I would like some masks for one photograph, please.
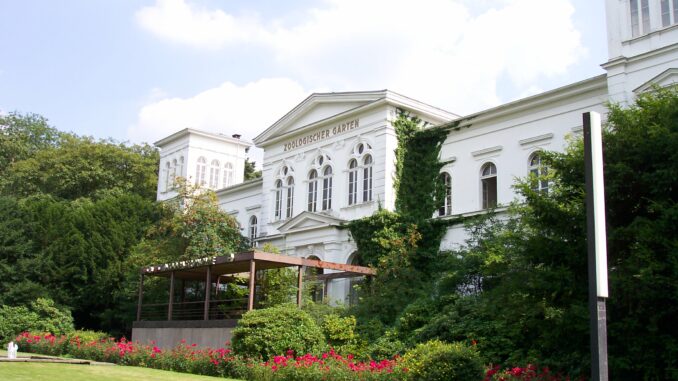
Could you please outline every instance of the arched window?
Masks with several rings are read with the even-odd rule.
[[[289,218],[293,216],[293,212],[294,184],[294,179],[293,177],[289,177],[287,181],[287,192],[286,213],[286,218]]]
[[[497,173],[496,166],[492,163],[487,163],[482,166],[481,171],[482,204],[482,208],[487,209],[496,207],[497,203]]]
[[[539,192],[548,193],[549,183],[548,179],[545,177],[548,173],[548,168],[542,164],[541,156],[539,152],[535,152],[530,156],[529,161],[529,172],[530,180],[532,183],[532,188],[535,192]]]
[[[314,213],[317,209],[317,199],[318,181],[318,177],[317,172],[314,168],[309,174],[308,189],[308,203],[307,210]]]
[[[176,176],[183,177],[184,175],[184,158],[182,155],[179,159],[179,167],[177,173],[176,171]]]
[[[173,189],[176,187],[177,166],[177,160],[173,159],[172,163],[172,167],[170,171],[169,180],[170,188]]]
[[[282,181],[278,179],[275,183],[275,203],[274,207],[275,215],[274,214],[275,220],[277,220],[281,219],[282,213]]]
[[[356,159],[352,159],[349,161],[348,182],[348,205],[352,205],[357,202],[358,172],[358,164]]]
[[[206,159],[203,157],[199,157],[197,161],[196,174],[196,180],[195,184],[198,186],[202,186],[206,185],[205,177],[206,173]]]
[[[330,210],[332,206],[331,207],[332,199],[332,168],[328,165],[323,172],[323,191],[322,206],[322,210]]]
[[[233,164],[229,162],[226,162],[225,166],[224,175],[224,182],[223,186],[226,187],[233,185],[234,181],[234,175]]]
[[[248,236],[250,240],[251,245],[255,247],[255,240],[257,236],[257,228],[258,230],[257,223],[257,217],[253,215],[253,216],[250,217],[249,222],[249,232]]]
[[[221,172],[219,160],[212,160],[210,167],[210,175],[209,186],[214,189],[218,188],[219,184],[219,173]]]
[[[169,161],[166,163],[165,164],[165,192],[168,192],[172,187],[170,184],[170,177],[171,177],[170,173],[170,169],[172,166]]]
[[[373,171],[372,164],[372,155],[365,155],[363,162],[364,167],[363,170],[363,197],[362,201],[367,202],[372,200],[372,169]]]
[[[444,216],[452,214],[452,180],[450,174],[446,172],[442,172],[439,178],[444,187],[445,191],[443,202],[439,209],[439,216]]]

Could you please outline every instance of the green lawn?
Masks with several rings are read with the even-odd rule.
[[[92,380],[115,381],[145,380],[152,381],[213,381],[217,380],[230,381],[237,381],[239,380],[196,375],[137,367],[109,365],[87,365],[44,363],[30,363],[20,362],[14,363],[0,362],[0,380],[15,381],[49,380],[60,381],[87,381]],[[29,353],[18,352],[19,357],[32,355]],[[6,357],[6,350],[0,350],[0,357]]]
[[[0,363],[0,380],[25,381],[41,380],[64,381],[87,381],[94,380],[109,381],[134,380],[157,381],[191,381],[236,380],[204,376],[200,376],[145,368],[126,366],[75,365],[69,364],[37,363]]]

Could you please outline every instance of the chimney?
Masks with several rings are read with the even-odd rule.
[[[240,139],[241,138],[241,134],[233,134],[232,137],[236,139]]]

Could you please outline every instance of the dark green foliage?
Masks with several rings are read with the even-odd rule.
[[[367,352],[370,357],[374,359],[380,359],[391,358],[396,355],[403,355],[407,349],[406,345],[399,340],[393,331],[386,331],[385,333],[371,342],[367,349]]]
[[[36,152],[57,146],[63,137],[67,135],[48,125],[46,118],[36,114],[22,114],[15,112],[5,115],[0,115],[0,175],[4,176],[7,169],[14,163],[32,157]]]
[[[244,172],[244,179],[245,181],[260,178],[262,177],[262,173],[261,170],[256,170],[255,163],[254,161],[250,161],[248,157],[245,161]]]
[[[418,345],[403,356],[403,361],[402,366],[408,369],[407,376],[407,380],[418,381],[462,381],[481,380],[484,375],[484,367],[481,359],[477,351],[460,343],[450,344],[435,340],[424,343]]]
[[[265,360],[277,355],[285,355],[288,350],[294,350],[297,354],[314,353],[320,353],[325,345],[325,338],[321,330],[309,314],[294,305],[288,304],[264,309],[250,311],[243,315],[237,326],[233,331],[232,346],[235,352],[241,355],[254,357],[261,356]]]
[[[38,298],[30,303],[28,307],[24,306],[12,307],[4,305],[0,308],[0,344],[5,344],[13,339],[19,334],[25,331],[38,332],[44,332],[58,334],[67,334],[73,331],[73,319],[68,309],[58,308],[51,299]]]

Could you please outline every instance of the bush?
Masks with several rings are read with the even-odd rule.
[[[276,355],[285,354],[288,350],[292,350],[296,353],[318,353],[322,351],[325,345],[325,339],[321,330],[309,314],[293,305],[286,304],[270,308],[250,311],[243,315],[237,326],[233,331],[232,345],[235,352],[241,355],[254,357],[259,356],[268,359]]]
[[[393,331],[386,331],[385,334],[378,338],[368,346],[367,350],[371,358],[377,359],[388,358],[398,355],[402,355],[407,349],[406,345],[397,338]]]
[[[421,380],[428,381],[434,381],[438,380],[445,381],[465,381],[482,380],[484,375],[484,367],[477,351],[460,343],[447,344],[438,340],[434,340],[417,345],[415,348],[407,352],[403,358],[402,366],[408,369],[408,380],[417,381]]]
[[[69,333],[67,337],[69,341],[78,341],[81,343],[86,344],[84,343],[98,342],[108,338],[110,336],[106,333],[98,331],[84,330],[76,330]]]
[[[70,311],[57,308],[51,299],[38,298],[30,304],[30,308],[23,306],[12,307],[3,305],[0,309],[0,343],[4,344],[12,340],[20,333],[25,331],[54,333],[59,335],[68,333],[74,330],[72,317]]]

